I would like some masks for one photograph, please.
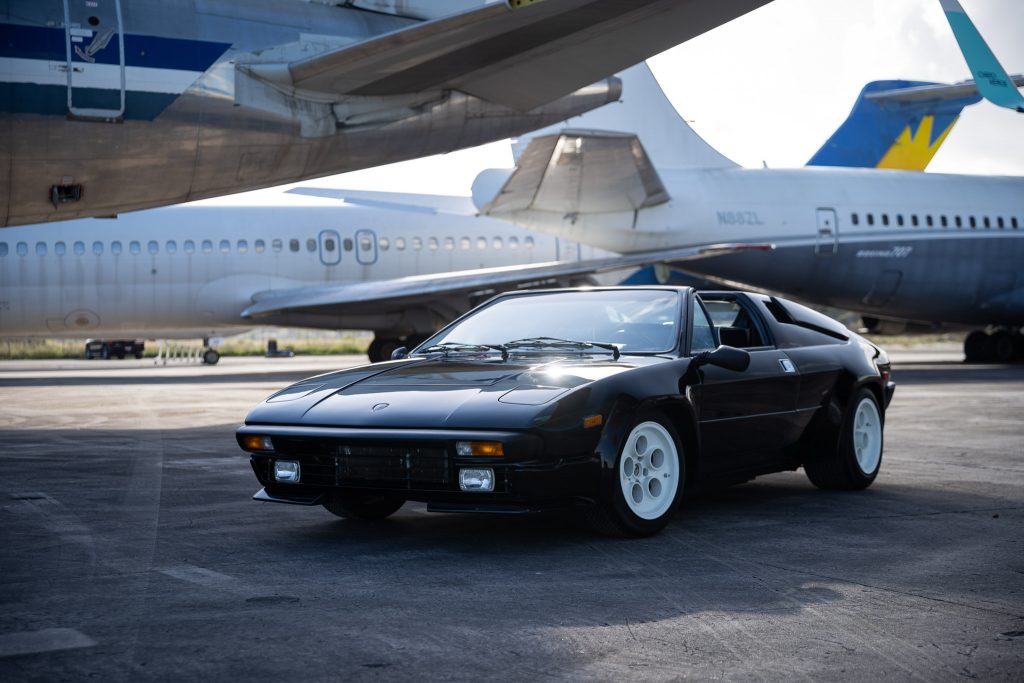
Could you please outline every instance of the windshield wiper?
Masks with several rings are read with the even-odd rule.
[[[424,349],[420,353],[434,353],[438,352],[442,353],[444,357],[448,357],[450,352],[466,352],[491,350],[500,352],[502,357],[502,361],[508,361],[508,350],[504,345],[498,344],[478,344],[455,342],[444,342]]]
[[[618,360],[621,354],[619,349],[616,345],[602,342],[569,340],[551,337],[536,337],[515,340],[506,342],[503,346],[509,349],[527,347],[550,348],[568,348],[586,350],[584,349],[598,348],[610,351],[613,355],[613,360]]]

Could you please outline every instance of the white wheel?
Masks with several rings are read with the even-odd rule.
[[[852,430],[853,448],[859,468],[864,475],[872,475],[877,469],[880,462],[882,450],[882,426],[880,414],[874,400],[867,398],[863,398],[856,407]]]
[[[673,438],[659,422],[647,421],[638,424],[629,435],[619,461],[619,480],[624,500],[629,510],[639,518],[647,520],[659,519],[671,509],[677,493],[681,471],[678,451]]]

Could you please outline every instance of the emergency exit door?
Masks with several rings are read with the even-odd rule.
[[[123,28],[120,0],[64,0],[64,21],[66,45],[67,97],[68,112],[73,117],[114,122],[122,120],[125,112],[125,58]]]
[[[819,256],[830,256],[836,254],[838,250],[838,241],[839,237],[836,210],[829,208],[818,208],[816,211],[816,222],[817,228],[816,235],[815,254]]]

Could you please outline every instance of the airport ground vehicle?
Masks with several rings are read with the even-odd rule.
[[[236,435],[262,485],[256,500],[324,506],[338,516],[362,519],[386,518],[408,500],[425,501],[431,511],[521,512],[579,504],[600,531],[639,537],[656,533],[668,522],[684,491],[700,485],[741,482],[762,474],[803,466],[814,485],[831,489],[862,489],[872,484],[881,464],[884,412],[895,390],[886,353],[828,317],[796,304],[771,297],[735,292],[699,293],[687,287],[614,287],[520,292],[496,296],[423,342],[406,357],[398,349],[395,360],[309,378],[274,394],[252,411]]]
[[[143,340],[110,340],[88,339],[85,344],[84,356],[87,361],[96,358],[106,359],[113,358],[124,359],[127,355],[131,355],[140,360],[144,356],[145,344]]]

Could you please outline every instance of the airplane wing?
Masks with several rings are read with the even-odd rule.
[[[253,296],[254,303],[242,312],[242,317],[251,320],[293,314],[317,315],[343,309],[347,315],[357,315],[362,312],[385,314],[419,305],[430,306],[436,304],[446,310],[468,311],[469,304],[501,291],[579,282],[593,274],[660,263],[676,263],[736,251],[759,251],[774,250],[774,244],[716,244],[639,253],[607,258],[482,269],[411,276],[389,280],[337,284],[261,292]],[[452,300],[465,303],[452,305]]]
[[[498,216],[526,211],[546,211],[568,216],[585,213],[607,213],[635,211],[667,202],[669,195],[637,136],[610,132],[565,130],[560,134],[534,138],[520,157],[515,170],[495,197],[481,209],[487,215]]]
[[[286,90],[323,95],[328,99],[344,96],[385,97],[453,89],[520,111],[527,111],[568,94],[770,2],[766,0],[507,0],[415,25],[291,62],[254,61],[238,65],[239,70]]]
[[[1024,97],[1017,89],[1017,85],[1007,74],[973,23],[957,0],[939,0],[956,39],[972,73],[975,77],[981,95],[996,105],[1012,109],[1024,113]]]

